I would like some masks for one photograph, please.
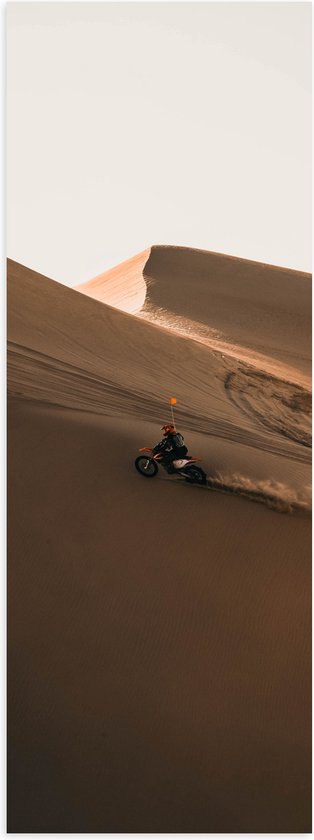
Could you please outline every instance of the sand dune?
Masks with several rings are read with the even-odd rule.
[[[235,358],[270,374],[310,388],[311,384],[311,279],[309,274],[205,251],[173,246],[153,246],[130,260],[77,287],[79,291],[122,310],[140,314],[143,318],[208,346],[212,349]]]
[[[310,832],[311,817],[310,672],[310,422],[309,276],[239,261],[207,254],[186,249],[155,248],[98,279],[87,285],[82,295],[9,260],[8,267],[9,518],[9,827],[16,832]],[[177,420],[191,451],[201,457],[209,479],[208,488],[192,488],[163,474],[148,484],[133,469],[137,447],[155,442],[168,415],[168,400],[173,393],[178,399]],[[205,332],[205,341],[189,336],[186,322]],[[247,360],[236,356],[238,347],[246,348]],[[235,354],[223,352],[223,344],[236,348]]]

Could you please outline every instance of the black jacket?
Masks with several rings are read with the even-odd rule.
[[[187,453],[187,449],[184,444],[183,436],[179,433],[174,434],[168,433],[154,448],[154,452],[162,452],[162,451],[174,453],[182,457]]]

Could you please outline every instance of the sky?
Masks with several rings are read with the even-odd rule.
[[[148,2],[24,3],[9,2],[7,10],[7,256],[69,286],[84,282],[155,243],[196,247],[311,272],[311,3]]]

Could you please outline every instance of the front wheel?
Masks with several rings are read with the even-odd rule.
[[[203,470],[199,467],[192,465],[185,469],[184,474],[185,472],[185,480],[190,483],[197,484],[202,484],[202,485],[206,484],[206,475]]]
[[[143,455],[137,457],[135,461],[135,467],[140,474],[145,477],[155,477],[158,471],[158,467],[156,463],[152,458]]]

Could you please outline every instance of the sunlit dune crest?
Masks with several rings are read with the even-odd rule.
[[[76,290],[106,304],[131,314],[139,312],[145,302],[146,292],[146,284],[143,275],[143,270],[150,254],[150,249],[147,249],[131,258],[108,270],[87,282],[76,287]]]

